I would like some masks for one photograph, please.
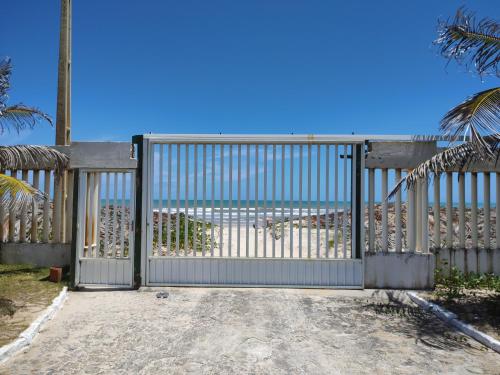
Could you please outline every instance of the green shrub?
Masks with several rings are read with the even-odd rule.
[[[482,274],[470,272],[466,274],[462,272],[453,266],[447,274],[442,268],[437,268],[435,271],[436,295],[441,298],[448,300],[464,296],[466,291],[475,290],[480,290],[491,291],[495,293],[500,293],[500,277],[493,274]]]
[[[194,249],[194,236],[196,239],[196,251],[200,252],[204,249],[202,247],[203,231],[203,223],[199,221],[194,222],[194,220],[188,216],[187,219],[188,240],[187,247],[185,242],[186,224],[186,215],[183,213],[179,213],[179,233],[178,237],[179,241],[179,249]],[[170,235],[170,250],[177,248],[177,223],[177,219],[175,215],[172,214],[170,224],[170,234],[167,233],[167,220],[163,219],[162,222],[163,245],[166,245],[168,236]],[[158,234],[158,224],[155,222],[153,233],[153,245],[156,249],[159,241]],[[211,237],[210,233],[206,233],[205,238],[205,250],[210,250],[211,241]],[[205,227],[207,230],[211,228],[211,224],[206,222]],[[214,240],[214,247],[218,246],[217,245]]]

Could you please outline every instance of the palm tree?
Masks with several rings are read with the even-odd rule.
[[[482,162],[496,160],[500,155],[499,149],[500,139],[500,87],[493,87],[473,95],[447,113],[440,122],[440,131],[451,139],[449,147],[416,167],[404,178],[399,181],[389,195],[391,199],[400,188],[413,189],[416,183],[454,168],[465,169],[471,162]],[[476,21],[475,15],[463,8],[459,8],[453,20],[438,21],[438,37],[434,42],[440,54],[449,61],[454,61],[472,71],[477,73],[481,78],[486,75],[493,75],[500,78],[498,66],[500,59],[500,26],[496,21],[486,18]]]
[[[38,109],[21,104],[7,106],[8,90],[10,86],[10,75],[13,68],[9,58],[0,61],[0,135],[12,130],[19,132],[28,128],[33,128],[39,121],[44,121],[52,125],[52,121],[48,115]],[[58,172],[63,170],[68,162],[67,156],[62,153],[48,147],[25,145],[21,146],[0,146],[0,171],[6,170],[35,169],[54,169]],[[0,173],[0,205],[10,207],[8,208],[22,206],[38,198],[45,197],[43,193],[22,180]]]

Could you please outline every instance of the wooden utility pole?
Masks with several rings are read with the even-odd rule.
[[[58,80],[57,102],[56,125],[56,145],[68,146],[71,142],[71,57],[72,7],[71,0],[61,0],[60,36],[59,45]],[[71,240],[71,227],[67,223],[67,217],[71,219],[72,213],[72,206],[71,202],[67,202],[67,192],[72,190],[72,172],[65,172],[60,175],[55,175],[54,184],[53,238],[54,242],[66,242]]]
[[[57,103],[56,126],[56,145],[69,145],[71,141],[71,38],[71,0],[61,0],[60,38],[59,47],[58,80]]]

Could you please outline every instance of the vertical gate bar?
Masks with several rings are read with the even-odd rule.
[[[477,179],[477,172],[472,172],[471,175],[471,236],[472,248],[477,250],[478,246],[478,215],[477,217],[478,209],[478,202]]]
[[[294,148],[293,144],[290,144],[290,195],[289,200],[290,198],[290,211],[289,215],[290,215],[289,221],[290,225],[290,242],[289,246],[290,252],[290,258],[294,258],[294,240],[293,236],[294,218],[294,175],[293,171],[294,165]]]
[[[147,163],[147,191],[146,195],[147,203],[147,226],[146,224],[147,232],[146,236],[147,238],[147,253],[143,261],[145,263],[145,267],[148,271],[148,281],[152,281],[153,272],[149,262],[149,256],[154,256],[154,219],[153,215],[154,207],[154,198],[155,164],[155,152],[156,144],[152,142],[148,142],[146,163]]]
[[[89,202],[90,202],[90,173],[84,173],[85,181],[85,209],[82,214],[83,218],[82,227],[83,233],[82,238],[83,242],[82,249],[82,257],[89,256],[87,252],[89,240],[89,211],[91,206]]]
[[[308,174],[307,179],[308,177],[307,186],[308,191],[307,194],[307,204],[308,226],[307,236],[308,246],[308,258],[311,258],[311,247],[312,243],[311,232],[312,228],[311,217],[311,178],[312,172],[311,174],[312,167],[311,152],[312,154],[311,148],[312,148],[311,144],[307,144],[308,150]]]
[[[334,257],[338,259],[338,204],[339,196],[338,191],[339,183],[338,179],[339,175],[338,170],[339,162],[338,164],[339,154],[339,146],[337,143],[335,146],[334,169],[335,167],[334,183],[335,187],[334,192],[334,197],[335,201],[334,206]]]
[[[484,186],[483,184],[484,192],[484,234],[483,232],[484,240],[484,249],[491,249],[490,232],[490,176],[489,172],[483,172],[484,180]]]
[[[5,234],[4,226],[6,219],[5,205],[1,204],[0,205],[0,243],[6,242],[5,241]],[[5,198],[6,197],[2,194],[0,194],[0,199],[2,202]],[[5,174],[5,170],[1,169],[0,168],[0,173]]]
[[[495,202],[496,218],[496,249],[500,249],[500,173],[496,172],[496,198]]]
[[[116,256],[116,250],[117,230],[117,215],[118,211],[117,209],[118,201],[117,203],[118,189],[118,174],[116,171],[114,174],[113,189],[114,187],[113,194],[113,216],[112,237],[112,257],[115,258]]]
[[[164,148],[164,144],[159,144],[159,195],[158,199],[159,203],[158,212],[158,224],[157,228],[158,232],[158,256],[163,255],[163,221],[162,223],[163,215],[163,168]]]
[[[434,177],[434,188],[433,207],[434,229],[434,242],[435,248],[440,248],[441,239],[440,232],[440,175],[436,174]]]
[[[214,250],[215,240],[214,235],[215,219],[214,221],[215,200],[214,195],[215,197],[215,151],[216,145],[212,143],[211,148],[211,236],[210,253],[212,258],[214,255]]]
[[[264,219],[263,232],[263,257],[266,258],[267,256],[267,237],[266,232],[268,220],[267,219],[267,182],[268,164],[267,166],[268,160],[268,144],[263,144],[264,152],[264,161],[263,159],[264,167],[264,181],[263,204],[263,215]]]
[[[105,173],[106,177],[106,181],[105,212],[105,218],[104,239],[104,251],[105,257],[109,257],[109,238],[110,216],[109,202],[110,186],[110,172]]]
[[[382,172],[382,224],[382,251],[386,252],[389,251],[388,240],[388,202],[387,198],[388,192],[388,169],[383,167]]]
[[[411,231],[410,230],[410,205],[411,197],[410,190],[412,189],[407,189],[406,196],[406,228],[405,241],[403,245],[404,247],[405,245],[405,249],[409,249]],[[408,176],[408,174],[412,171],[408,168],[405,172],[406,176]]]
[[[358,225],[358,241],[357,239],[358,246],[356,250],[356,259],[364,259],[364,255],[366,251],[365,215],[366,210],[365,205],[365,161],[366,141],[365,143],[357,146],[357,165],[356,170],[358,185],[357,193],[356,198],[359,203],[357,216],[358,218],[357,227]],[[360,277],[364,286],[364,275]]]
[[[141,224],[143,228],[141,232],[141,237],[146,237],[143,242],[141,238],[141,244],[140,248],[141,254],[141,279],[145,281],[142,283],[150,283],[153,279],[153,272],[149,258],[154,256],[154,244],[153,221],[153,215],[154,203],[153,199],[154,187],[154,154],[155,144],[152,142],[143,138],[143,160],[142,179],[139,184],[141,185],[140,191],[144,185],[144,197],[141,202],[143,209],[142,213],[143,217]]]
[[[351,143],[351,156],[352,154],[351,163],[351,259],[355,259],[358,246],[358,237],[359,233],[358,220],[358,200],[357,191],[358,189],[357,172],[359,166],[357,164],[357,150],[355,145]]]
[[[368,213],[369,235],[369,251],[373,252],[376,251],[375,246],[375,218],[374,214],[375,186],[375,168],[369,168],[368,171]]]
[[[203,148],[202,173],[202,182],[203,186],[202,191],[202,256],[205,257],[206,241],[206,155],[206,144],[203,144]]]
[[[8,238],[9,242],[15,242],[16,240],[15,234],[16,222],[16,213],[15,209],[12,204],[9,210],[9,221]],[[17,178],[17,170],[11,170],[10,172],[10,176],[16,178]],[[13,199],[12,194],[11,195],[11,199]]]
[[[219,256],[223,256],[223,222],[224,210],[223,212],[224,204],[224,150],[224,146],[222,143],[220,146],[220,185],[221,183],[220,190],[220,229],[219,227],[220,233]]]
[[[185,182],[184,205],[184,256],[187,256],[189,251],[189,218],[188,214],[189,206],[189,144],[186,143],[185,146]]]
[[[285,257],[284,256],[284,237],[285,233],[284,222],[285,224],[284,215],[284,206],[285,184],[285,146],[283,143],[281,146],[281,240],[281,258]]]
[[[347,256],[347,196],[348,192],[347,183],[347,167],[348,151],[348,147],[345,143],[343,146],[344,153],[343,172],[343,216],[342,214],[343,220],[342,219],[343,230],[342,234],[343,240],[343,258],[345,259]]]
[[[320,242],[321,238],[321,232],[320,234],[321,224],[320,211],[321,189],[321,146],[319,143],[317,146],[317,161],[316,172],[317,176],[316,181],[317,187],[316,196],[317,194],[316,201],[317,210],[316,225],[316,235],[317,239],[316,250],[316,258],[321,258],[320,250],[321,248]]]
[[[21,210],[20,221],[19,232],[20,242],[26,242],[27,234],[27,224],[28,210],[28,206],[27,204],[23,204]],[[28,178],[28,170],[23,169],[22,172],[22,180],[27,183],[29,183]]]
[[[447,220],[446,225],[446,245],[449,249],[453,248],[453,242],[452,227],[453,223],[452,206],[452,173],[447,171],[446,176],[446,216]]]
[[[197,195],[198,183],[198,145],[194,143],[194,175],[193,173],[194,182],[193,191],[194,189],[193,204],[193,255],[196,256],[197,254],[197,237],[198,233],[197,214],[198,199]]]
[[[233,186],[232,182],[233,178],[233,144],[228,145],[229,149],[229,190],[228,194],[229,202],[228,234],[228,256],[231,257],[232,249],[232,212]]]
[[[126,201],[125,203],[126,195],[126,173],[122,173],[122,199],[120,227],[120,257],[124,259],[125,239],[125,233],[126,213]],[[161,242],[160,244],[159,255],[161,252]],[[160,175],[161,177],[161,172]],[[160,214],[161,216],[161,211]]]
[[[96,217],[94,228],[95,230],[96,252],[96,256],[100,258],[101,250],[100,246],[101,240],[100,242],[101,216],[101,207],[102,209],[101,200],[101,181],[102,177],[101,172],[96,172],[95,182],[96,186],[96,195],[95,200],[96,208],[96,212],[94,216]]]
[[[272,177],[272,257],[275,258],[275,234],[276,226],[275,228],[276,217],[275,212],[276,214],[276,205],[275,201],[276,195],[276,144],[273,144],[273,154]]]
[[[79,256],[80,258],[85,256],[85,245],[87,241],[87,235],[88,231],[87,226],[88,221],[89,199],[90,190],[89,189],[89,180],[90,176],[89,173],[82,173],[82,177],[83,179],[81,187],[83,187],[82,192],[82,209],[80,215],[80,221],[81,239]]]
[[[458,174],[459,192],[459,249],[465,249],[465,175],[462,171]]]
[[[325,145],[326,150],[325,177],[326,181],[325,182],[325,240],[326,258],[329,258],[329,253],[330,249],[329,242],[329,225],[330,227],[329,218],[329,190],[330,170],[329,166],[330,144]]]
[[[34,201],[32,205],[32,209],[31,230],[31,242],[34,243],[38,242],[38,202]],[[39,189],[39,170],[33,170],[33,186],[35,189]],[[3,227],[4,221],[3,215],[0,218],[0,231]],[[4,241],[3,240],[3,234],[0,234],[0,242]]]
[[[429,212],[428,189],[428,178],[423,178],[422,181],[422,210],[421,208],[422,216],[422,225],[421,223],[422,231],[422,237],[421,244],[423,253],[429,253]]]
[[[172,255],[171,242],[171,212],[172,182],[172,168],[173,170],[172,161],[172,144],[168,144],[167,154],[167,164],[168,168],[167,175],[167,255]]]
[[[75,288],[78,283],[79,279],[79,271],[78,266],[79,258],[77,254],[79,247],[80,235],[81,231],[80,228],[82,221],[78,219],[80,219],[80,215],[79,208],[81,211],[82,203],[81,205],[80,173],[81,172],[77,169],[74,170],[73,190],[73,195],[72,193],[73,201],[70,203],[73,205],[72,214],[73,212],[71,229],[72,231],[71,239],[72,237],[71,246],[70,277],[70,287]]]
[[[134,233],[135,227],[134,223],[135,221],[134,217],[135,207],[135,193],[134,189],[135,183],[135,177],[134,172],[130,172],[130,185],[129,189],[130,193],[129,204],[129,211],[128,230],[129,228],[128,237],[128,249],[127,256],[132,259],[134,240]]]
[[[94,175],[91,171],[89,174],[88,172],[87,187],[88,194],[87,211],[86,228],[87,248],[87,252],[86,257],[93,257],[92,247],[93,243],[93,211],[94,203],[93,205],[94,197]],[[116,214],[116,204],[114,207]]]
[[[180,172],[181,145],[176,143],[176,201],[176,228],[175,232],[176,240],[176,256],[179,256],[180,244],[180,181],[181,177]]]
[[[99,190],[99,180],[100,175],[98,171],[93,173],[94,179],[92,189],[94,194],[92,202],[93,206],[92,225],[92,253],[95,247],[95,257],[99,256],[98,252],[99,248],[98,244],[97,235],[98,224],[97,223],[99,216],[99,211],[98,211],[100,207],[98,198]]]
[[[82,173],[80,179],[80,187],[79,192],[80,198],[80,202],[79,206],[82,208],[78,214],[79,218],[78,219],[80,224],[79,227],[79,241],[77,241],[77,253],[76,255],[78,260],[84,257],[85,246],[86,236],[86,224],[87,206],[89,195],[89,184],[88,186],[89,178],[89,173]],[[78,281],[78,277],[76,280]]]
[[[299,193],[299,248],[299,258],[302,258],[302,227],[303,219],[302,215],[303,197],[303,146],[301,143],[299,146],[299,187],[298,185]]]
[[[254,181],[255,185],[255,195],[254,199],[255,205],[255,210],[254,215],[255,219],[254,232],[255,236],[254,241],[254,257],[258,257],[258,239],[259,217],[259,196],[258,192],[259,186],[259,146],[257,143],[255,146],[255,177]]]
[[[237,181],[238,179],[237,186],[237,257],[240,258],[241,240],[241,232],[240,234],[241,228],[241,144],[238,144],[237,149],[238,156],[237,165]]]
[[[248,143],[246,146],[246,233],[246,257],[249,257],[249,212],[250,208],[249,204],[250,194],[250,146]]]
[[[51,171],[46,169],[44,172],[44,193],[46,197],[43,204],[43,227],[42,242],[47,243],[49,242],[50,224],[50,193]],[[80,193],[83,194],[83,192]]]

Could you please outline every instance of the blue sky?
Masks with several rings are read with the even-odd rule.
[[[186,1],[74,0],[73,12],[73,140],[129,140],[134,133],[335,133],[420,134],[436,133],[439,120],[446,111],[472,93],[493,86],[493,79],[482,81],[464,72],[464,68],[446,64],[432,48],[437,19],[452,16],[458,7],[465,4],[482,16],[498,17],[500,10],[500,2],[491,0],[469,1],[421,1],[417,2],[383,1]],[[7,0],[2,9],[0,56],[11,56],[14,66],[10,104],[21,102],[38,107],[55,117],[58,46],[59,1]],[[19,137],[5,133],[0,139],[2,143],[53,144],[55,130],[43,126]]]

